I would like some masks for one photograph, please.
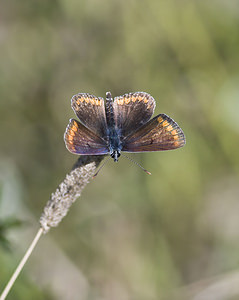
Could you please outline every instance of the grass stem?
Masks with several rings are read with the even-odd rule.
[[[44,229],[40,228],[37,233],[30,246],[26,252],[12,276],[7,284],[0,297],[0,300],[4,300],[7,296],[17,278],[24,266],[31,254],[40,238],[43,232],[43,230]]]

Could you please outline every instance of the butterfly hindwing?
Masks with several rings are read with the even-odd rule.
[[[96,135],[94,133],[79,122],[71,118],[65,132],[64,138],[67,149],[71,152],[75,154],[84,155],[100,155],[107,154],[108,150],[106,142],[102,139]]]
[[[182,130],[174,120],[164,114],[160,114],[154,118],[147,123],[138,130],[131,135],[127,137],[123,140],[123,146],[122,151],[131,152],[135,152],[158,151],[176,149],[184,146],[185,142],[185,138],[184,134]]]
[[[80,122],[97,135],[101,137],[105,137],[106,135],[106,121],[105,114],[104,99],[100,97],[97,98],[96,96],[86,93],[80,93],[75,95],[74,95],[71,100],[72,109],[73,109],[77,117],[79,118]]]
[[[115,97],[113,105],[114,109],[114,113],[116,126],[120,131],[122,136],[127,136],[135,131],[149,120],[153,114],[155,107],[155,101],[153,97],[147,93],[143,92],[136,92],[134,93],[129,93],[122,96]]]

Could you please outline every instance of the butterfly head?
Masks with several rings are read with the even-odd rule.
[[[119,158],[121,154],[120,151],[116,150],[115,150],[110,154],[111,156],[114,160],[114,162],[118,162],[118,158]]]
[[[112,96],[111,92],[107,91],[109,92],[106,92],[106,100],[111,99],[113,99]]]

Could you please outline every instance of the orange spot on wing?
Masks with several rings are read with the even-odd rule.
[[[71,128],[71,131],[75,132],[73,133],[77,132],[78,129],[77,126],[73,125]]]
[[[138,101],[142,101],[143,99],[143,98],[140,94],[138,97]]]
[[[70,136],[74,137],[75,135],[75,131],[71,130],[69,132],[69,136]]]
[[[70,141],[68,137],[66,140],[67,144],[68,144],[72,145],[73,143],[73,141],[71,139]]]
[[[177,135],[177,129],[176,131],[175,129],[171,131],[172,136],[173,135]]]
[[[74,139],[73,135],[69,135],[68,137],[68,141],[72,141]]]
[[[170,125],[167,127],[167,131],[172,131],[173,129],[172,125]]]
[[[129,104],[131,100],[130,99],[129,97],[126,97],[124,98],[125,104]]]
[[[102,102],[101,101],[103,100],[96,100],[95,102],[97,106],[100,106]]]
[[[118,98],[117,102],[119,106],[120,105],[123,105],[124,103],[124,99],[122,98]]]
[[[161,124],[165,127],[169,125],[168,121],[167,120],[163,121],[163,124]]]
[[[132,98],[132,102],[136,102],[137,98],[138,97],[133,96]]]
[[[145,105],[147,103],[148,103],[149,100],[146,98],[144,100]]]
[[[73,125],[77,127],[78,126],[76,121],[74,119],[73,121]]]
[[[163,119],[160,115],[160,117],[158,117],[157,121],[160,123],[164,122],[163,121]]]

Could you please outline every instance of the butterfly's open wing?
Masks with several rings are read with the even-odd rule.
[[[106,119],[105,114],[104,99],[99,97],[99,98],[96,97],[87,93],[80,93],[75,95],[74,95],[71,100],[72,109],[73,109],[77,117],[79,118],[80,122],[97,135],[101,137],[105,137],[106,135]]]
[[[79,122],[71,118],[67,127],[64,135],[64,139],[67,149],[71,152],[75,154],[84,155],[100,155],[107,154],[108,150],[106,142],[91,131]]]
[[[169,150],[178,148],[184,146],[185,142],[186,142],[184,134],[182,130],[174,120],[164,114],[160,114],[151,120],[137,131],[124,139],[122,151],[131,152],[137,152],[156,151]]]
[[[134,92],[136,93],[131,93],[120,96],[114,98],[114,102],[113,104],[116,127],[120,130],[121,136],[127,136],[136,131],[140,127],[146,123],[147,123],[153,114],[155,107],[155,102],[154,98],[150,95],[144,92]]]

